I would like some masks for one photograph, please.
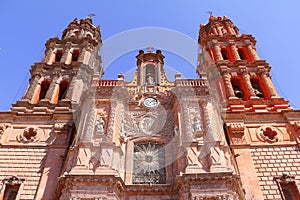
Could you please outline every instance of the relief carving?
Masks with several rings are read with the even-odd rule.
[[[264,142],[274,143],[275,142],[279,142],[283,140],[283,135],[281,131],[278,128],[270,126],[262,126],[256,130],[256,135],[257,133],[258,139],[259,139]]]
[[[245,130],[244,123],[227,123],[226,125],[228,130],[231,135],[231,138],[230,138],[233,144],[241,144],[245,143],[246,139],[245,138],[244,132]]]
[[[2,137],[2,136],[7,128],[9,127],[9,125],[4,123],[1,123],[0,126],[0,141]]]
[[[19,134],[18,134],[16,138],[18,142],[22,143],[26,143],[37,142],[41,140],[44,135],[44,131],[43,130],[39,128],[34,126],[30,126],[30,127],[25,128],[23,132]]]

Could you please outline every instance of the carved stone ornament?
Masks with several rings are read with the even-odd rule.
[[[231,140],[233,144],[243,144],[245,141],[246,143],[245,134],[244,135],[245,130],[244,123],[227,123],[226,125],[228,130],[231,134]]]
[[[19,178],[15,176],[10,176],[12,177],[3,179],[3,183],[5,184],[14,185],[18,185],[22,184],[25,179],[19,179]]]
[[[230,132],[234,135],[244,135],[244,131],[245,127],[244,128],[244,123],[228,123],[227,126],[228,127]]]
[[[295,121],[293,124],[295,130],[298,131],[300,130],[300,121]]]
[[[18,142],[25,143],[36,142],[40,140],[44,134],[44,131],[37,127],[31,126],[26,128],[25,128],[23,132],[17,135],[17,138],[16,138]]]
[[[8,124],[2,123],[0,125],[0,140],[5,131],[9,126]]]
[[[62,123],[58,123],[54,125],[55,132],[65,132],[69,130],[70,126],[70,124]]]
[[[271,143],[278,142],[282,141],[283,137],[283,135],[281,131],[278,128],[270,126],[263,126],[259,128],[258,128],[256,132],[259,140],[260,139],[262,141]]]

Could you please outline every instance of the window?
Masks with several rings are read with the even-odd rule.
[[[62,58],[63,52],[62,50],[57,50],[56,54],[55,55],[55,62],[60,62],[61,58]]]
[[[247,60],[244,49],[242,48],[238,48],[238,53],[240,57],[241,60]]]
[[[13,176],[8,179],[4,179],[3,182],[5,187],[4,191],[3,200],[15,200],[17,197],[20,186],[24,180],[24,179],[21,180],[14,176]]]
[[[59,86],[59,93],[58,100],[61,100],[65,98],[67,91],[67,90],[69,86],[69,82],[67,81],[62,81]]]
[[[18,184],[13,185],[7,184],[5,188],[4,197],[3,199],[6,200],[15,200],[17,196],[20,185]]]
[[[258,83],[259,82],[255,80],[251,80],[251,84],[254,90],[254,92],[256,96],[256,97],[263,98],[263,94],[261,89]]]
[[[222,48],[221,51],[221,55],[222,53],[223,60],[229,60],[228,52],[226,48]]]
[[[244,98],[244,94],[239,85],[237,82],[238,81],[232,81],[232,85],[234,92],[235,96],[242,99]]]
[[[300,199],[300,195],[296,184],[295,182],[295,178],[294,176],[290,176],[286,174],[281,175],[283,176],[278,177],[274,177],[274,180],[277,184],[278,185],[281,197],[284,200],[298,200]]]
[[[153,142],[142,142],[134,145],[134,152],[133,175],[133,184],[150,184],[148,183],[157,184],[161,184],[166,183],[165,160],[165,154],[164,149],[162,144]]]
[[[79,57],[79,50],[75,49],[77,50],[73,50],[72,57],[72,62],[77,62]]]
[[[50,82],[47,80],[43,81],[41,84],[41,88],[39,96],[39,100],[44,99],[48,90],[50,86]]]

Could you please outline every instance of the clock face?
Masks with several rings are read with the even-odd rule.
[[[158,105],[158,102],[156,98],[151,97],[147,97],[144,101],[143,104],[147,107],[152,108],[150,107],[154,107]]]

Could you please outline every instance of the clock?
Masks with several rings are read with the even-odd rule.
[[[158,105],[158,100],[156,98],[152,97],[147,97],[146,100],[145,98],[143,102],[144,106],[151,108],[154,107]]]

